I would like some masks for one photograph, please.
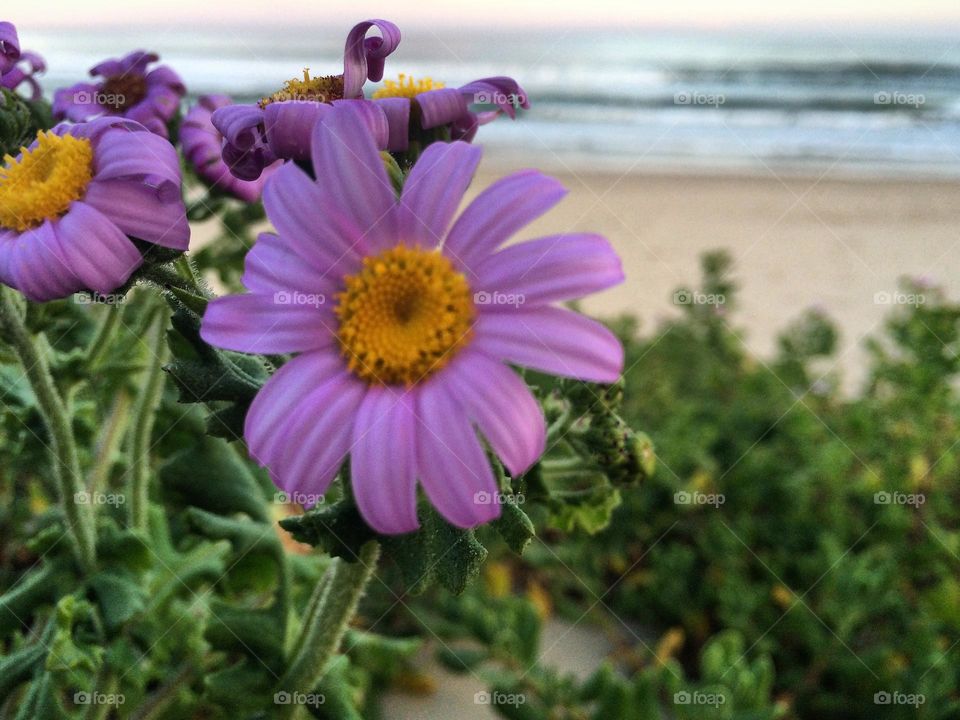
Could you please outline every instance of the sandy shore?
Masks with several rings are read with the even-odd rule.
[[[699,255],[714,248],[728,248],[735,261],[733,275],[740,285],[739,306],[733,317],[747,345],[764,357],[774,352],[777,333],[807,307],[817,306],[826,310],[842,330],[839,361],[848,388],[862,377],[862,339],[877,328],[892,306],[876,300],[894,299],[901,276],[926,276],[943,285],[951,297],[960,297],[960,201],[960,183],[941,181],[901,181],[805,177],[620,174],[566,171],[556,174],[570,191],[566,200],[522,235],[530,238],[558,232],[597,231],[609,237],[623,258],[628,282],[586,301],[585,309],[600,315],[629,311],[641,318],[644,333],[654,332],[658,320],[678,311],[672,300],[675,289],[699,282]],[[497,177],[488,173],[477,178],[473,191],[483,188]]]

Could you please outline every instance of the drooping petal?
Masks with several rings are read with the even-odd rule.
[[[546,237],[510,246],[495,253],[475,267],[477,278],[473,288],[487,297],[508,296],[516,298],[516,303],[528,306],[575,299],[610,287],[623,281],[624,277],[620,259],[605,238],[599,235],[583,233]],[[481,305],[480,310],[497,306]]]
[[[23,233],[11,246],[12,251],[9,258],[10,284],[18,289],[30,300],[36,302],[43,302],[64,297],[82,288],[83,284],[63,256],[57,237],[54,223],[48,220],[37,227]]]
[[[442,241],[469,185],[472,180],[482,153],[480,148],[461,142],[432,144],[424,150],[406,179],[398,208],[397,230],[406,241],[428,247],[436,246]]]
[[[96,85],[88,83],[79,83],[69,87],[55,90],[52,106],[52,112],[55,119],[65,119],[75,122],[82,122],[92,117],[102,114],[103,109],[96,100],[99,89]]]
[[[211,120],[230,145],[234,146],[240,151],[247,151],[253,149],[260,139],[260,129],[264,121],[264,112],[256,105],[237,104],[219,108],[212,113]]]
[[[389,121],[382,106],[371,102],[365,99],[341,99],[333,101],[332,106],[336,108],[349,107],[356,113],[366,127],[374,142],[375,147],[379,150],[387,150],[390,133]]]
[[[412,395],[404,390],[386,386],[372,386],[368,390],[361,406],[354,426],[351,455],[351,478],[353,493],[361,513],[368,524],[380,533],[395,534],[410,532],[418,528],[416,493],[416,446],[415,421]]]
[[[13,66],[20,56],[20,46],[16,28],[12,23],[5,21],[0,21],[0,74],[6,71]]]
[[[121,179],[117,180],[95,180],[87,186],[84,202],[98,210],[111,220],[126,234],[160,246],[185,251],[189,246],[190,229],[184,204],[179,197],[171,201],[162,200],[156,189],[135,181]]]
[[[273,449],[285,438],[286,423],[291,418],[301,402],[315,389],[319,387],[343,369],[344,363],[335,351],[321,351],[301,354],[284,364],[267,382],[257,394],[250,406],[245,419],[244,434],[251,457],[265,467],[274,461]]]
[[[512,118],[516,116],[516,107],[529,108],[530,104],[527,95],[521,86],[512,78],[504,76],[496,76],[476,80],[460,88],[460,92],[467,96],[470,103],[496,105],[500,111]]]
[[[270,466],[271,474],[277,484],[286,491],[322,495],[334,478],[349,451],[355,419],[368,386],[345,370],[335,375],[310,393],[299,405],[286,427],[285,440],[276,444]]]
[[[113,128],[103,133],[96,144],[94,156],[95,178],[99,180],[134,178],[141,179],[145,184],[156,188],[160,198],[166,201],[173,201],[181,195],[181,179],[179,158],[175,149],[166,139],[142,128],[140,132],[124,128]]]
[[[133,272],[142,262],[141,254],[123,232],[109,219],[98,210],[81,201],[74,201],[67,212],[56,224],[56,232],[62,256],[86,287],[104,294],[108,294],[125,283]]]
[[[367,79],[376,82],[382,79],[386,57],[396,50],[401,40],[400,32],[397,26],[385,20],[371,19],[357,24],[352,28],[347,37],[344,53],[344,97],[349,98],[362,97],[362,88]],[[382,37],[367,37],[367,33],[375,26],[381,33]]]
[[[313,167],[318,183],[334,205],[348,210],[360,230],[373,249],[380,249],[392,245],[395,238],[393,215],[396,198],[382,159],[368,130],[367,118],[352,105],[341,105],[325,115],[324,120],[315,127],[312,146]]]
[[[294,101],[272,102],[263,111],[264,128],[271,152],[278,158],[297,160],[307,160],[310,155],[310,141],[313,128],[319,119],[332,109],[331,105],[323,103]]]
[[[408,98],[396,97],[376,98],[372,102],[381,108],[386,118],[388,125],[388,139],[386,149],[392,152],[405,152],[409,146],[409,129],[411,106],[411,102]]]
[[[460,402],[512,475],[518,476],[531,467],[544,452],[546,439],[545,419],[541,407],[525,383],[512,369],[482,353],[467,349],[449,366],[450,387],[455,387]]]
[[[210,301],[203,318],[200,335],[209,344],[236,351],[252,353],[281,353],[306,351],[325,348],[333,344],[336,324],[331,311],[309,305],[292,305],[284,298],[271,295],[249,294],[221,297]]]
[[[266,183],[263,200],[267,216],[283,240],[297,246],[297,252],[304,257],[312,258],[315,267],[337,277],[358,267],[360,254],[366,254],[367,246],[361,230],[347,213],[347,208],[340,206],[295,164],[287,162]]]
[[[569,310],[546,306],[513,308],[481,314],[474,328],[476,335],[472,343],[476,349],[501,360],[552,374],[594,382],[611,383],[618,379],[623,369],[623,348],[613,333],[601,324]]]
[[[322,305],[333,302],[339,278],[314,265],[315,259],[303,253],[300,244],[289,241],[271,233],[262,233],[253,247],[246,255],[242,284],[255,293],[270,294],[286,292],[292,304],[297,304],[298,297],[290,292],[302,294],[302,304]]]
[[[566,191],[558,181],[534,170],[519,172],[497,181],[484,191],[468,206],[455,223],[444,244],[444,253],[464,269],[471,271],[467,278],[473,281],[472,270],[515,233],[551,208],[562,199]]]
[[[421,483],[431,503],[446,520],[459,527],[468,528],[493,520],[500,515],[500,507],[496,502],[497,486],[488,460],[464,409],[453,397],[440,376],[435,376],[420,387],[418,394],[416,437],[418,450],[417,463]]]
[[[440,88],[419,94],[415,100],[420,110],[422,128],[428,129],[451,123],[460,118],[468,112],[468,104],[465,96],[456,88]]]

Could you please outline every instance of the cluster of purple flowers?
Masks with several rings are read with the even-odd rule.
[[[541,407],[511,364],[601,383],[614,382],[622,371],[623,349],[604,326],[558,305],[623,281],[619,259],[605,238],[587,233],[558,234],[504,247],[515,234],[559,202],[566,193],[557,181],[535,171],[522,171],[495,182],[456,216],[482,155],[471,143],[480,125],[529,106],[523,89],[510,77],[485,78],[456,89],[400,76],[366,99],[363,85],[383,78],[385,61],[400,45],[399,28],[383,19],[358,23],[346,37],[343,74],[290,80],[282,89],[252,105],[233,104],[224,96],[202,97],[180,123],[178,140],[185,158],[207,185],[251,203],[261,196],[274,233],[263,233],[247,255],[242,281],[248,293],[212,300],[203,317],[201,335],[208,344],[240,352],[295,355],[264,385],[246,416],[245,437],[251,454],[283,490],[320,496],[348,460],[354,497],[367,523],[381,533],[405,533],[418,528],[418,488],[450,523],[469,528],[499,516],[499,485],[477,431],[513,476],[528,470],[543,453],[547,434]],[[185,252],[189,239],[179,158],[168,132],[186,90],[179,77],[152,53],[138,52],[93,67],[95,81],[56,91],[54,116],[64,121],[0,167],[0,280],[36,302],[53,300],[85,288],[106,294],[127,281],[144,259],[134,239]],[[0,66],[4,87],[16,87],[43,63],[24,58],[13,25],[0,22]],[[386,168],[388,151],[408,160],[399,193]]]

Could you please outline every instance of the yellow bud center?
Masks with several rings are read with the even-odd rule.
[[[305,102],[331,103],[344,97],[344,83],[342,75],[310,77],[309,68],[304,68],[302,79],[294,78],[285,82],[284,87],[277,92],[260,100],[258,104],[262,109],[274,102],[298,101]]]
[[[339,319],[338,339],[350,370],[359,377],[371,383],[414,385],[445,366],[471,339],[474,308],[467,279],[438,251],[398,246],[365,259],[361,270],[345,278],[345,290],[339,294],[336,312]]]
[[[434,81],[429,77],[416,80],[411,76],[400,73],[397,81],[385,79],[383,88],[376,90],[373,95],[373,99],[393,97],[413,98],[421,93],[445,87],[444,83]]]
[[[42,224],[44,220],[57,218],[65,213],[72,202],[82,198],[93,175],[93,151],[89,140],[68,135],[59,136],[50,131],[40,131],[37,136],[38,144],[32,149],[22,148],[18,159],[7,154],[0,172],[0,227],[22,232]]]

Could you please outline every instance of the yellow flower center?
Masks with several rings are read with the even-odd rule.
[[[434,81],[429,77],[416,80],[411,76],[400,73],[397,81],[391,80],[384,80],[384,87],[375,91],[373,95],[373,99],[392,97],[412,98],[422,93],[432,90],[444,88],[444,83]]]
[[[350,370],[359,377],[371,383],[414,385],[445,366],[459,350],[470,342],[475,312],[469,286],[465,277],[439,251],[398,246],[363,260],[363,268],[346,278],[344,291],[338,295],[336,313],[339,319],[338,339]]]
[[[258,103],[261,109],[274,102],[296,101],[307,102],[331,103],[344,97],[344,84],[343,75],[311,77],[306,67],[303,71],[303,80],[296,78],[286,81],[282,89],[266,98],[262,98]]]
[[[5,156],[4,165],[0,170],[0,226],[21,232],[42,224],[44,220],[57,218],[65,213],[72,202],[82,198],[93,175],[93,151],[89,140],[68,135],[59,136],[50,131],[40,131],[37,136],[38,144],[32,149],[22,148],[20,157]]]

